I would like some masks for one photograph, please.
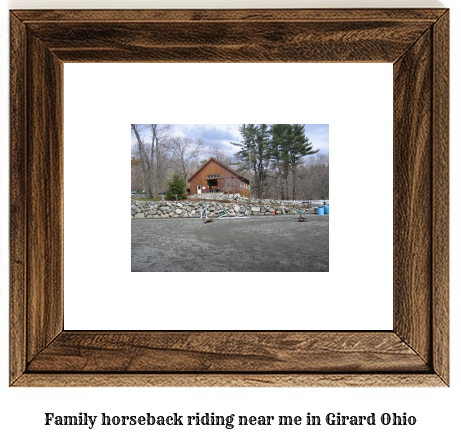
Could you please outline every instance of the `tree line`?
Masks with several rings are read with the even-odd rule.
[[[305,135],[304,124],[243,124],[239,129],[243,139],[241,143],[233,143],[242,149],[236,154],[240,160],[248,165],[254,175],[254,190],[257,198],[265,197],[269,187],[269,175],[271,170],[275,175],[275,181],[278,197],[283,200],[293,199],[297,199],[296,190],[298,179],[298,171],[304,157],[318,153],[319,149],[313,149],[313,145]],[[291,187],[288,181],[291,175]]]
[[[306,137],[303,124],[244,124],[239,127],[242,142],[232,143],[241,149],[234,155],[227,154],[217,145],[205,146],[203,140],[172,135],[172,127],[167,125],[149,124],[132,124],[132,142],[131,175],[132,190],[145,190],[148,197],[157,199],[160,193],[167,191],[168,182],[180,176],[184,181],[212,156],[233,168],[251,181],[252,198],[272,198],[284,200],[295,199],[329,199],[329,157],[320,153]]]
[[[192,169],[197,168],[204,151],[203,140],[194,141],[190,138],[172,135],[171,126],[154,124],[131,124],[132,133],[131,156],[131,186],[132,190],[146,191],[148,198],[158,199],[161,192],[165,192],[169,180],[176,174],[180,175],[185,182]]]

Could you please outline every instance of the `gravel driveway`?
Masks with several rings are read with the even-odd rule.
[[[214,218],[213,222],[205,224],[198,218],[142,219],[131,221],[131,271],[136,272],[142,271],[161,272],[169,271],[236,272],[250,271],[257,272],[284,271],[295,271],[304,272],[329,270],[329,216],[306,215],[306,222],[298,222],[298,216],[253,216],[249,218],[221,219]]]

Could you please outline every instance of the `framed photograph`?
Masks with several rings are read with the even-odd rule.
[[[299,10],[11,10],[10,193],[10,386],[449,386],[449,230],[448,214],[449,90],[449,11],[445,9],[307,9]],[[63,76],[65,63],[393,63],[393,329],[376,331],[344,330],[153,330],[64,330],[64,83]]]

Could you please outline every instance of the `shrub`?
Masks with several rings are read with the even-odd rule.
[[[181,200],[187,198],[186,191],[186,182],[180,174],[174,173],[172,180],[168,184],[167,194],[166,195],[166,199],[171,201],[174,200]]]

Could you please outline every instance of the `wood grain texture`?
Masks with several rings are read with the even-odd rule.
[[[90,333],[78,332],[64,332],[29,363],[29,372],[163,372],[176,373],[180,372],[227,373],[266,372],[429,372],[430,368],[394,333],[340,332],[220,332],[132,332],[128,334],[123,332]]]
[[[415,349],[427,363],[431,361],[431,307],[432,273],[432,180],[432,96],[430,91],[432,82],[432,33],[428,30],[405,54],[394,66],[394,331]]]
[[[11,367],[10,384],[16,386],[164,386],[447,386],[448,379],[448,217],[435,212],[445,207],[448,188],[448,12],[444,9],[397,10],[293,10],[93,11],[14,11],[11,16],[11,134]],[[62,62],[109,62],[394,62],[394,279],[394,332],[63,332],[63,123]]]
[[[335,62],[393,62],[413,41],[421,36],[427,29],[427,21],[417,21],[406,23],[398,21],[330,21],[267,22],[263,21],[215,22],[192,21],[185,26],[184,22],[126,23],[94,23],[89,31],[87,23],[72,22],[52,23],[32,23],[27,26],[58,58],[65,62],[272,62]]]
[[[99,387],[188,387],[192,386],[199,387],[365,387],[444,387],[445,385],[437,375],[433,374],[358,374],[354,373],[334,374],[176,374],[172,375],[156,374],[121,374],[117,373],[77,374],[56,374],[26,373],[13,385],[17,387],[80,387],[84,386]]]
[[[432,319],[433,337],[433,363],[434,369],[447,384],[449,383],[449,212],[449,73],[449,12],[447,11],[437,22],[434,27],[434,43],[433,136],[433,171],[432,175],[433,185],[433,211],[432,215],[433,225],[433,243],[432,286],[433,292],[432,299],[433,315]]]
[[[27,311],[28,315],[27,324],[28,331],[27,358],[31,359],[51,341],[63,328],[63,144],[63,109],[62,80],[63,70],[62,63],[34,36],[28,35],[27,45],[28,67],[27,123],[28,131],[28,155],[26,171],[28,188],[26,195],[28,218],[27,245]]]
[[[406,23],[413,21],[425,21],[429,27],[445,13],[447,9],[400,9],[275,9],[210,9],[206,10],[200,9],[188,10],[184,9],[162,10],[16,10],[12,12],[25,24],[41,22],[84,22],[88,23],[99,22],[105,23],[110,22],[183,22],[198,21],[202,22],[215,21],[326,21],[360,21],[402,21]]]
[[[26,178],[27,136],[26,113],[26,66],[25,62],[26,42],[25,26],[16,17],[12,16],[10,22],[10,54],[11,58],[10,69],[10,85],[11,89],[10,100],[10,221],[10,363],[10,382],[14,381],[25,371],[27,362],[26,351],[26,298],[27,239]]]

